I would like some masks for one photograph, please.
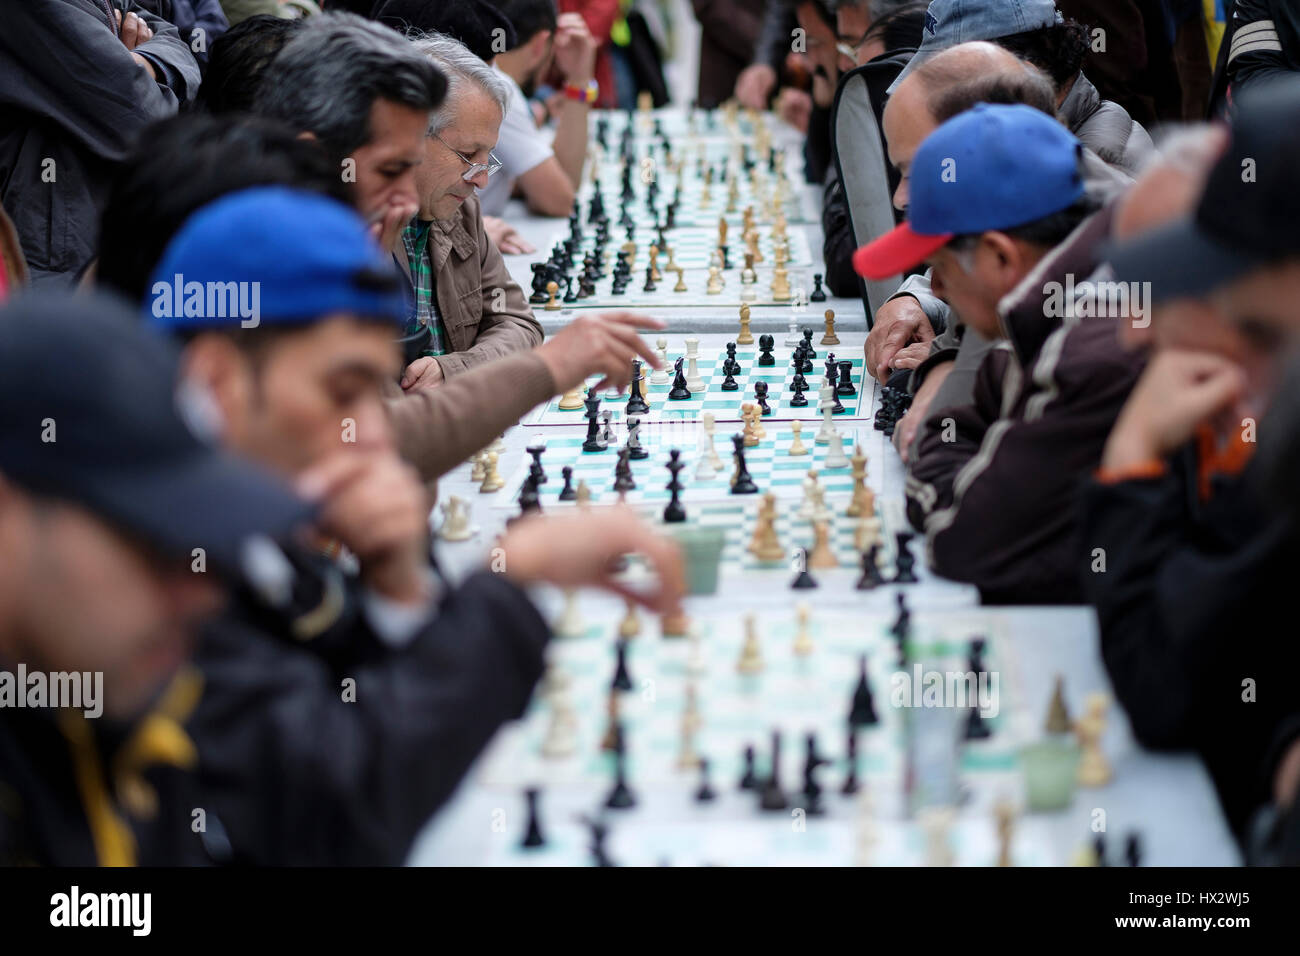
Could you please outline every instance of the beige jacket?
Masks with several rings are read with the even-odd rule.
[[[466,199],[453,219],[435,221],[429,233],[430,251],[435,277],[438,309],[446,329],[448,354],[436,358],[447,379],[496,358],[532,349],[543,341],[543,332],[519,286],[512,279],[498,249],[485,232],[477,194]],[[413,288],[409,261],[399,235],[392,253],[408,283],[408,292]]]

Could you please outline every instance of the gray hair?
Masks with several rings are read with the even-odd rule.
[[[442,103],[447,82],[430,61],[416,51],[410,42],[388,27],[353,14],[338,12],[312,17],[283,48],[271,64],[257,94],[254,111],[316,135],[334,160],[346,157],[370,139],[369,115],[375,100],[384,99],[418,110],[431,111]]]
[[[432,115],[428,132],[431,137],[451,124],[456,101],[462,96],[466,84],[472,84],[489,96],[498,106],[504,118],[509,102],[509,87],[505,78],[455,38],[440,33],[412,34],[411,40],[416,50],[427,58],[445,75],[448,84],[447,95],[441,106]]]

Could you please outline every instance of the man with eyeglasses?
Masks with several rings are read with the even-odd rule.
[[[448,79],[448,95],[431,116],[421,161],[414,171],[419,210],[390,249],[410,283],[414,308],[405,330],[404,345],[407,369],[402,382],[406,388],[436,386],[450,375],[503,356],[535,348],[544,336],[521,289],[510,276],[500,252],[485,232],[477,193],[503,166],[493,152],[510,93],[505,79],[457,40],[436,34],[415,41],[415,47]]]

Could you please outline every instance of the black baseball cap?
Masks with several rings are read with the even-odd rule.
[[[510,21],[500,10],[483,0],[458,0],[454,4],[438,0],[380,0],[372,10],[372,18],[403,33],[412,30],[428,33],[440,33],[458,40],[482,60],[489,61],[499,52],[513,49],[517,43],[516,33]]]
[[[127,304],[101,295],[30,292],[0,311],[0,475],[36,495],[77,502],[113,525],[168,557],[190,558],[194,548],[202,548],[211,564],[230,572],[240,571],[246,542],[259,535],[279,539],[311,516],[312,508],[267,471],[224,452],[201,436],[207,431],[198,403],[179,397],[177,351],[163,337],[145,327]]]
[[[1150,282],[1151,296],[1157,302],[1175,298],[1200,296],[1259,268],[1300,255],[1300,77],[1286,77],[1248,91],[1237,99],[1229,146],[1212,169],[1194,215],[1112,247],[1108,255],[1118,279],[1125,282]]]

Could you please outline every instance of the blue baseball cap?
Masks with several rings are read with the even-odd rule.
[[[925,138],[912,163],[908,221],[854,252],[853,268],[868,279],[883,279],[914,268],[956,236],[1025,225],[1068,207],[1085,195],[1080,169],[1081,143],[1063,125],[1038,110],[1022,104],[1006,105],[979,104],[947,121]]]
[[[168,329],[186,329],[310,323],[338,311],[402,324],[408,314],[408,303],[390,256],[382,251],[354,210],[332,198],[280,186],[253,188],[232,193],[203,206],[188,219],[168,245],[150,281],[146,309],[157,326]]]
[[[1053,0],[933,0],[928,7],[923,28],[921,45],[888,89],[889,94],[918,66],[941,51],[958,44],[975,41],[990,41],[1020,33],[1043,29],[1064,22]]]

